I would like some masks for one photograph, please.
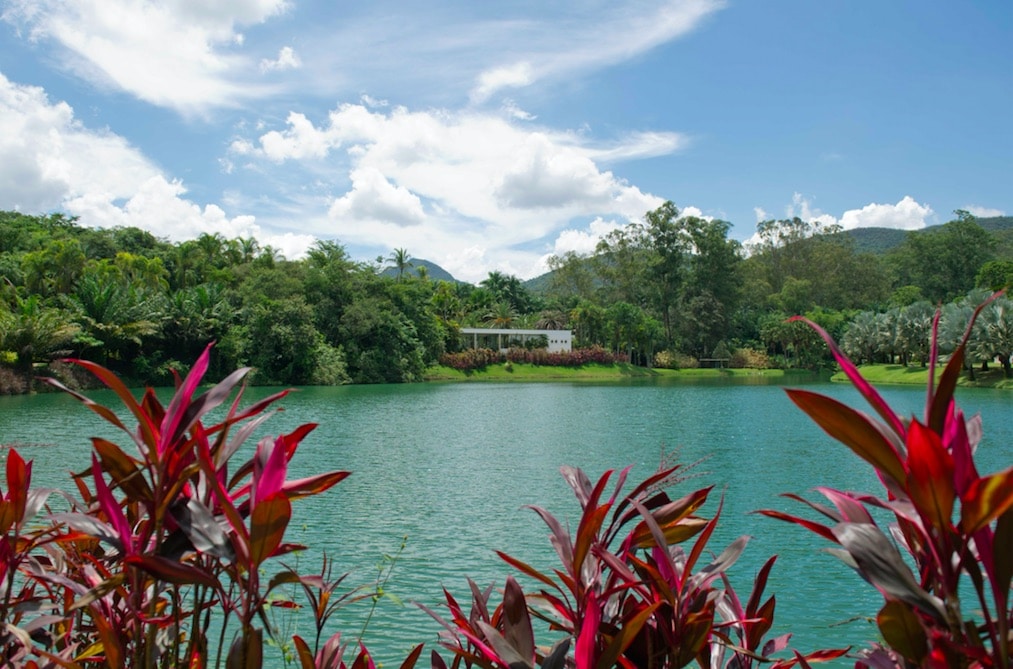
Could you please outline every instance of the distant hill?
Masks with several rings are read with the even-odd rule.
[[[405,269],[404,274],[408,276],[418,276],[418,268],[425,267],[428,277],[431,281],[447,281],[457,283],[459,282],[448,272],[437,264],[427,260],[415,258],[410,258],[411,266]],[[396,278],[398,273],[396,268],[392,267],[387,267],[380,273],[384,276]]]
[[[897,247],[903,242],[908,231],[888,228],[872,227],[851,229],[843,233],[854,240],[856,251],[878,254],[885,254]],[[984,229],[997,234],[1000,240],[1007,235],[1013,235],[1013,216],[1001,216],[999,217],[977,218],[976,222]],[[918,231],[930,231],[942,228],[941,224],[924,228]]]
[[[891,228],[873,227],[863,227],[842,232],[854,241],[855,250],[860,253],[885,254],[902,244],[908,231]],[[1013,216],[1002,216],[975,219],[982,228],[995,234],[999,247],[999,255],[1003,257],[1009,255],[1006,251],[1013,253]],[[523,285],[531,292],[543,294],[551,287],[552,271],[525,281]],[[920,231],[930,231],[942,227],[941,225],[927,226]]]
[[[867,227],[844,231],[844,235],[853,240],[855,252],[862,253],[884,254],[897,247],[904,241],[907,231],[892,228],[872,227]]]

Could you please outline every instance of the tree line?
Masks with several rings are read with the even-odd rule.
[[[778,366],[814,367],[826,362],[824,351],[808,330],[786,321],[789,316],[803,313],[840,339],[874,321],[909,323],[943,303],[952,312],[969,305],[969,291],[999,289],[1013,280],[1013,244],[999,233],[986,231],[966,211],[934,230],[908,233],[903,244],[887,254],[861,253],[839,228],[793,218],[759,223],[758,242],[748,248],[728,237],[730,222],[682,215],[669,201],[637,222],[612,231],[591,254],[551,257],[549,277],[537,288],[496,270],[477,285],[430,279],[425,266],[414,267],[408,250],[401,248],[372,262],[354,261],[338,241],[319,240],[303,260],[290,260],[252,238],[227,239],[216,233],[173,244],[135,226],[94,230],[63,214],[36,215],[0,211],[0,393],[29,390],[35,367],[66,356],[92,359],[140,383],[171,383],[172,371],[186,368],[210,340],[217,342],[212,374],[252,365],[261,384],[326,384],[418,381],[443,353],[460,349],[460,327],[573,329],[577,347],[602,346],[641,365],[679,365],[745,350]],[[916,345],[854,343],[858,357],[917,361],[925,337],[905,334]],[[1000,339],[1012,310],[1000,299],[988,341]],[[1005,355],[1013,348],[1004,343],[975,346],[973,350],[982,360]],[[898,325],[874,328],[878,333],[910,331]]]

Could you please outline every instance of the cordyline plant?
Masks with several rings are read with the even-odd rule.
[[[611,470],[594,483],[579,469],[563,467],[563,475],[576,494],[583,513],[573,537],[547,510],[531,506],[547,525],[561,566],[548,574],[502,552],[501,558],[542,586],[537,593],[525,596],[517,581],[508,577],[501,604],[491,608],[491,589],[482,591],[472,583],[470,608],[466,610],[449,592],[445,592],[449,621],[429,611],[442,624],[441,645],[453,654],[452,666],[504,669],[577,667],[581,669],[680,667],[691,665],[743,669],[767,663],[778,669],[841,657],[848,649],[824,651],[777,660],[770,656],[787,648],[790,634],[764,640],[773,623],[775,598],[764,599],[763,592],[774,558],[767,561],[756,578],[753,591],[743,606],[724,574],[742,553],[748,538],[737,539],[717,557],[699,567],[721,511],[708,521],[694,514],[706,501],[711,487],[700,489],[673,501],[662,488],[676,480],[678,467],[664,467],[635,487],[629,495],[620,494],[630,469],[619,472],[613,492],[606,497]],[[560,640],[551,645],[536,645],[533,618]],[[434,651],[433,668],[444,669],[448,664]],[[696,537],[688,553],[678,545]]]
[[[977,309],[962,341],[948,361],[936,384],[938,314],[934,322],[925,417],[904,419],[891,408],[822,329],[809,323],[826,341],[840,366],[879,418],[858,411],[828,397],[804,390],[789,390],[790,398],[833,438],[841,442],[873,467],[886,494],[878,495],[817,488],[833,506],[811,502],[792,494],[786,496],[806,504],[830,520],[822,523],[772,510],[761,511],[766,515],[799,524],[840,546],[830,550],[881,592],[885,601],[876,619],[884,643],[862,652],[856,667],[1010,667],[1011,631],[1010,587],[1013,576],[1013,467],[988,475],[979,474],[973,456],[983,433],[980,417],[967,418],[954,402],[954,390],[963,364],[968,337],[975,319],[987,302]],[[888,528],[882,528],[869,510],[883,510],[893,519]]]
[[[316,426],[308,423],[288,434],[260,439],[251,458],[238,462],[241,447],[270,415],[264,411],[288,392],[276,393],[241,410],[242,381],[248,369],[238,370],[200,396],[196,393],[208,366],[210,345],[178,386],[168,406],[163,406],[149,387],[139,402],[112,372],[91,362],[75,360],[116,394],[137,423],[131,430],[112,410],[49,379],[48,383],[70,393],[130,438],[126,449],[104,438],[92,438],[91,468],[74,477],[81,500],[64,495],[70,509],[33,521],[51,491],[31,491],[31,468],[13,448],[7,454],[5,491],[0,496],[0,667],[191,667],[222,666],[245,669],[263,666],[264,629],[271,635],[265,608],[279,602],[269,595],[282,584],[298,584],[308,594],[317,635],[310,643],[297,636],[291,641],[302,669],[343,669],[346,646],[338,635],[322,639],[323,626],[337,605],[369,594],[336,591],[344,578],[332,579],[326,559],[320,575],[303,576],[286,567],[266,579],[267,561],[302,547],[284,542],[294,500],[324,492],[349,475],[339,470],[296,480],[287,479],[288,466],[303,438]],[[205,425],[203,419],[238,389],[221,422]],[[360,645],[350,665],[356,669],[373,667],[368,651]],[[421,650],[419,646],[404,664],[411,668]]]

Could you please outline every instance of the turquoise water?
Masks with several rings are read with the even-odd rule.
[[[439,608],[443,587],[467,600],[467,575],[483,586],[502,583],[511,570],[493,554],[498,549],[545,568],[555,564],[544,524],[525,505],[543,506],[562,518],[576,519],[577,504],[557,470],[565,464],[581,467],[594,479],[606,470],[634,465],[634,479],[656,469],[661,452],[677,450],[682,463],[707,458],[693,470],[699,476],[675,489],[677,495],[713,483],[716,487],[704,511],[712,515],[723,492],[725,501],[721,524],[709,547],[716,552],[743,533],[753,537],[731,580],[744,598],[757,570],[771,553],[780,555],[767,589],[778,598],[776,631],[794,631],[793,645],[801,650],[860,643],[876,636],[868,619],[882,603],[877,593],[835,558],[821,551],[827,544],[805,530],[749,513],[763,507],[803,513],[803,507],[777,496],[782,492],[806,493],[816,485],[879,492],[868,467],[827,437],[793,406],[779,386],[713,382],[625,384],[433,384],[302,389],[281,402],[285,409],[266,424],[275,435],[308,421],[321,424],[303,443],[293,465],[292,477],[341,468],[354,474],[325,495],[295,503],[294,538],[314,548],[298,558],[304,571],[314,571],[322,549],[357,583],[370,582],[383,555],[395,553],[406,535],[407,545],[386,588],[406,603],[405,607],[386,600],[378,606],[365,635],[366,644],[388,665],[400,660],[411,645],[424,641],[433,648],[439,626],[410,601]],[[87,467],[90,434],[110,435],[97,418],[68,396],[0,397],[0,442],[33,442],[36,485],[63,484],[65,471]],[[967,390],[957,396],[967,413],[982,412],[986,437],[979,451],[982,471],[1008,466],[1013,456],[1012,396],[1004,392]],[[902,413],[920,414],[925,395],[919,390],[898,388],[883,391]],[[355,639],[368,613],[364,603],[343,611],[335,626]],[[860,400],[848,386],[820,383],[818,390],[858,406]],[[306,624],[290,618],[281,620],[309,634]],[[251,400],[272,389],[250,389]]]

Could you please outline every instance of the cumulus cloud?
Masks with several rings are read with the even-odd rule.
[[[569,228],[561,231],[555,241],[553,249],[553,254],[561,256],[569,252],[573,252],[579,255],[589,255],[594,252],[599,241],[613,231],[624,227],[626,222],[621,223],[614,220],[605,220],[599,217],[589,223],[584,230]]]
[[[348,218],[378,222],[387,222],[402,226],[418,225],[426,219],[420,198],[406,189],[392,184],[376,168],[363,168],[352,172],[352,190],[344,196],[334,201],[329,210],[329,216],[337,220]]]
[[[248,77],[252,64],[235,50],[245,41],[239,28],[260,23],[283,11],[287,4],[284,0],[231,0],[227,2],[201,2],[194,0],[170,0],[166,2],[138,2],[134,0],[9,0],[1,17],[37,41],[51,41],[63,47],[63,64],[65,68],[104,86],[114,86],[152,104],[175,109],[188,114],[199,113],[209,107],[228,105],[265,94],[269,89],[254,84]],[[284,48],[278,62],[282,64],[285,53]]]
[[[284,127],[263,132],[258,138],[237,140],[233,145],[235,155],[286,164],[286,171],[330,169],[332,182],[350,181],[350,188],[331,197],[328,225],[314,228],[319,237],[339,237],[344,243],[408,248],[414,256],[433,260],[466,281],[483,279],[491,266],[475,264],[475,257],[499,270],[538,274],[542,257],[553,250],[556,238],[578,218],[612,217],[629,223],[663,203],[663,199],[643,192],[596,164],[596,155],[641,156],[642,136],[631,136],[632,147],[625,147],[620,140],[603,146],[578,133],[552,131],[492,114],[430,110],[413,112],[401,106],[381,111],[347,103],[336,108],[318,125],[302,114],[290,114]]]
[[[873,203],[858,209],[845,211],[840,220],[843,229],[852,229],[862,227],[881,227],[908,230],[919,229],[925,227],[927,218],[933,214],[933,210],[927,205],[920,204],[908,195],[895,204],[881,204]]]
[[[279,52],[277,58],[273,60],[265,59],[261,60],[260,67],[262,72],[278,71],[292,69],[299,69],[302,65],[300,58],[291,47],[285,46]]]
[[[786,207],[786,218],[792,218],[796,217],[808,222],[816,222],[823,226],[827,226],[837,224],[837,220],[834,216],[824,213],[813,206],[809,199],[797,192],[793,194],[792,203]]]
[[[1003,210],[975,205],[967,205],[962,208],[976,217],[981,218],[986,218],[1004,216],[1006,215]]]
[[[29,213],[59,210],[79,217],[82,224],[95,227],[135,226],[172,240],[192,238],[204,233],[218,232],[228,237],[265,235],[252,216],[229,217],[217,204],[199,205],[185,198],[186,189],[180,181],[168,179],[134,147],[122,138],[107,131],[91,130],[75,118],[73,109],[64,102],[51,102],[41,88],[13,84],[0,73],[0,124],[6,131],[0,135],[0,209],[17,210]],[[285,249],[293,253],[304,252],[313,241],[310,236],[288,240]]]

